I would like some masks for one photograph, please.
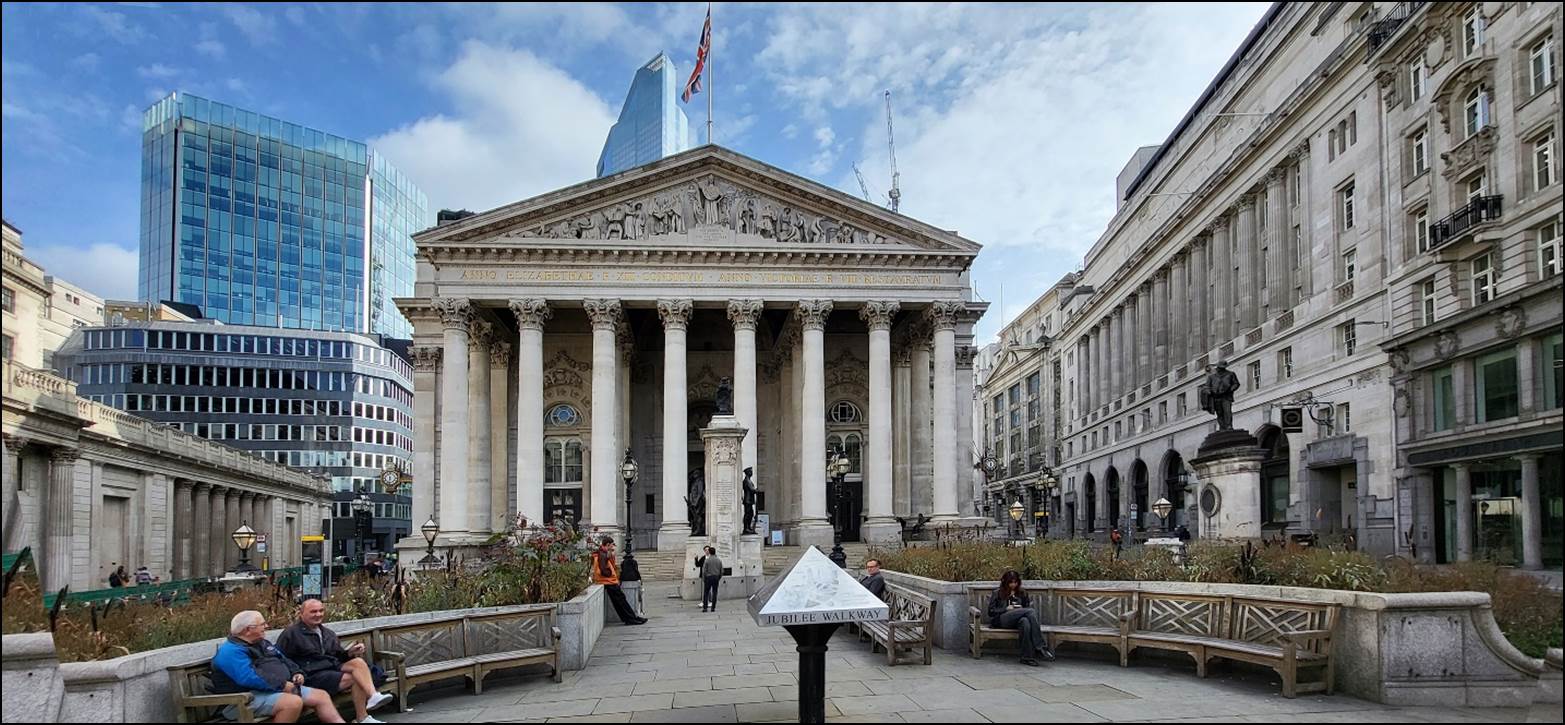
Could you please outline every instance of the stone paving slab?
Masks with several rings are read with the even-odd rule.
[[[1244,722],[1376,723],[1381,722],[1562,722],[1559,706],[1500,708],[1394,708],[1339,694],[1282,698],[1274,673],[1237,667],[1217,667],[1208,679],[1197,678],[1189,663],[1146,663],[1124,669],[1094,649],[1067,649],[1056,662],[1037,668],[1022,667],[1013,653],[997,646],[975,661],[964,651],[936,651],[933,665],[885,665],[884,657],[850,636],[836,636],[827,654],[827,722]],[[584,671],[565,673],[561,684],[533,674],[491,676],[482,695],[469,695],[459,680],[415,691],[413,713],[376,713],[386,722],[796,722],[799,660],[793,641],[781,628],[757,628],[739,605],[714,614],[700,614],[699,605],[661,596],[671,585],[653,583],[648,587],[648,625],[629,627],[609,621]]]

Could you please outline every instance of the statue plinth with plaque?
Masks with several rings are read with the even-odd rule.
[[[1265,452],[1250,433],[1233,427],[1232,400],[1240,386],[1237,376],[1227,369],[1227,361],[1219,361],[1214,368],[1209,368],[1203,383],[1198,388],[1198,399],[1202,409],[1216,416],[1217,428],[1202,441],[1196,458],[1189,461],[1202,484],[1197,493],[1202,519],[1200,529],[1203,538],[1236,539],[1256,538],[1262,536],[1261,470]]]
[[[723,414],[721,407],[719,414],[713,417],[709,427],[701,430],[705,451],[705,504],[704,536],[691,536],[686,542],[680,593],[684,600],[700,600],[702,592],[702,581],[695,562],[707,545],[715,548],[725,570],[718,592],[719,599],[743,599],[756,592],[762,585],[762,541],[760,535],[743,533],[746,524],[742,487],[742,441],[748,432],[731,413]]]
[[[770,581],[747,602],[747,609],[756,623],[762,626],[783,626],[795,640],[800,654],[799,685],[799,722],[804,723],[824,723],[825,656],[828,641],[839,626],[850,622],[887,620],[889,616],[889,606],[860,584],[848,571],[839,567],[817,548],[811,546],[784,572]]]

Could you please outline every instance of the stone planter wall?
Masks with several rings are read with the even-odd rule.
[[[14,713],[28,713],[25,722],[175,722],[167,668],[212,657],[222,639],[214,639],[93,662],[57,663],[52,635],[9,635],[4,638],[5,712],[8,723]],[[602,628],[601,606],[592,600],[602,598],[601,587],[593,586],[576,598],[557,605],[556,621],[562,632],[562,668],[581,669],[590,650]],[[518,605],[409,614],[327,623],[340,636],[375,628],[455,619],[465,616],[517,612],[548,605]],[[51,696],[50,678],[57,676],[64,693]],[[274,642],[281,630],[272,630],[266,636]],[[45,713],[34,718],[32,712]]]
[[[1114,581],[1024,582],[1030,589],[1057,588],[1116,589],[1168,593],[1241,596],[1340,604],[1342,611],[1333,645],[1337,690],[1389,705],[1488,707],[1560,702],[1560,672],[1540,659],[1525,656],[1506,640],[1494,619],[1489,594],[1469,592],[1386,594],[1289,587],[1171,582]],[[936,599],[936,645],[953,654],[965,654],[969,643],[967,586],[998,587],[998,582],[946,582],[885,570],[886,580]]]

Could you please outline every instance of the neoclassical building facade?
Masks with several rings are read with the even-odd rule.
[[[899,517],[922,514],[949,521],[972,517],[972,327],[987,305],[970,299],[968,269],[980,245],[724,149],[707,145],[642,167],[443,224],[419,234],[416,295],[398,302],[415,327],[414,527],[433,516],[441,531],[439,545],[459,546],[487,538],[519,513],[531,521],[569,521],[621,537],[628,514],[638,547],[681,547],[688,532],[687,497],[692,474],[704,466],[699,431],[711,419],[721,378],[731,378],[734,412],[750,433],[743,440],[744,465],[753,468],[770,529],[783,531],[789,544],[830,544],[833,536],[825,461],[830,450],[853,463],[841,492],[847,540],[896,538]],[[619,468],[628,449],[640,467],[628,513]]]

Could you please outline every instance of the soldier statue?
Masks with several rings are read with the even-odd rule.
[[[704,492],[705,484],[703,471],[695,470],[690,473],[688,493],[686,498],[687,510],[692,536],[706,536],[705,525],[706,498]]]
[[[1218,430],[1229,430],[1233,429],[1232,408],[1234,394],[1240,387],[1238,378],[1234,373],[1228,370],[1226,361],[1221,361],[1209,373],[1198,391],[1204,411],[1214,414],[1218,421]]]
[[[748,535],[756,534],[755,528],[756,522],[757,487],[752,477],[753,473],[753,468],[747,466],[744,470],[743,489],[744,523],[743,534]]]

